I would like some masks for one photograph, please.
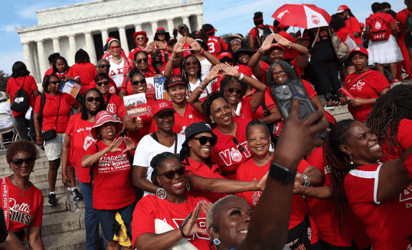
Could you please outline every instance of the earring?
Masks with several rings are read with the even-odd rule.
[[[351,154],[349,152],[349,163],[350,165],[354,165]]]
[[[185,186],[187,191],[190,191],[190,185],[189,181],[186,181],[186,185]]]
[[[217,238],[213,239],[214,246],[215,245],[217,245],[215,246],[220,245],[221,241]]]
[[[159,199],[165,199],[167,196],[166,190],[164,190],[161,186],[158,190],[157,188],[156,195]]]
[[[216,122],[213,120],[211,120],[211,123],[214,124]]]

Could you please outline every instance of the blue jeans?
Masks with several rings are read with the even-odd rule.
[[[99,250],[99,222],[93,206],[92,192],[92,188],[90,183],[85,183],[79,182],[82,191],[83,197],[85,204],[85,220],[86,234],[87,250]],[[104,240],[105,249],[107,249],[106,241]]]

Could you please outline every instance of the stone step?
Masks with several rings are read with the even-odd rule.
[[[42,182],[34,184],[42,193],[44,197],[48,197],[47,196],[49,193],[49,185],[47,180]],[[69,190],[68,192],[66,185],[65,187],[61,181],[62,180],[57,180],[56,183],[55,188],[55,192],[57,195],[64,194],[69,194]],[[77,184],[77,188],[80,192],[80,188]]]
[[[80,209],[77,213],[72,213],[68,211],[58,213],[48,214],[43,215],[42,235],[44,236],[57,234],[67,232],[79,230],[85,230],[84,215],[84,209]]]
[[[84,229],[80,230],[61,233],[47,236],[43,236],[43,242],[46,250],[86,250],[86,234]],[[100,232],[100,243],[99,250],[104,250],[102,235]]]

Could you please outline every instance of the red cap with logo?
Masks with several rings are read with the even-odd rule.
[[[339,6],[336,13],[340,13],[344,12],[344,11],[349,9],[349,7],[345,5],[340,5],[342,6]]]
[[[175,112],[175,111],[171,102],[167,100],[163,99],[161,99],[156,101],[152,109],[152,113],[154,117],[155,116],[162,113],[163,112],[167,111],[171,111]]]
[[[354,48],[350,53],[349,56],[350,58],[354,53],[358,52],[356,53],[360,53],[366,55],[368,58],[368,50],[366,48],[362,47],[358,47]]]
[[[232,54],[229,52],[222,52],[218,54],[217,57],[220,61],[221,60],[226,57],[232,59],[233,59]]]

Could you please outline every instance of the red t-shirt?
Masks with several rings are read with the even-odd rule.
[[[377,164],[373,165],[364,165],[350,171],[346,176],[344,180],[345,191],[348,202],[348,217],[353,238],[361,249],[367,246],[367,243],[372,243],[374,250],[393,249],[407,249],[409,243],[407,239],[412,233],[412,210],[411,206],[412,194],[412,184],[398,195],[393,197],[388,200],[380,202],[377,201],[377,195],[379,179],[379,172],[382,165]],[[371,241],[365,242],[365,237]],[[363,233],[367,233],[362,237]]]
[[[351,30],[346,27],[342,27],[339,31],[335,31],[336,35],[345,43],[348,38],[348,36],[354,41],[355,41],[355,37],[354,37],[352,32],[351,31]]]
[[[23,195],[23,191],[10,182],[9,177],[5,177],[6,186],[8,187],[9,205],[9,230],[16,232],[20,231],[31,226],[36,226],[41,227],[42,225],[43,205],[44,199],[41,191],[32,184],[30,188],[24,191],[24,197]],[[0,192],[2,198],[5,193],[3,187],[3,179],[0,179],[0,184],[1,188]],[[0,201],[0,205],[3,209],[3,197]]]
[[[132,228],[132,243],[135,244],[137,238],[141,235],[147,233],[155,233],[155,219],[165,222],[175,229],[178,229],[188,215],[193,211],[200,200],[206,200],[203,198],[195,198],[189,195],[186,195],[187,201],[181,204],[173,203],[165,199],[161,200],[155,195],[147,195],[138,202],[133,213],[133,220],[131,224]],[[185,238],[199,250],[209,250],[210,236],[203,234],[195,234],[187,238]],[[202,210],[197,222],[197,226],[202,229],[206,230],[206,217]]]
[[[396,23],[395,19],[389,14],[381,12],[377,12],[379,13],[372,14],[366,19],[365,23],[365,27],[371,27],[372,20],[376,19],[377,18],[382,18],[386,24],[390,34],[393,35],[392,32],[392,30],[390,28],[390,23]]]
[[[122,89],[126,90],[127,94],[125,95],[131,95],[133,94],[133,90],[131,82],[131,77],[129,77],[129,80],[126,85],[126,81],[127,77],[126,75],[123,79],[123,82],[121,88]],[[148,70],[144,75],[145,78],[149,77],[153,77],[157,74],[156,73],[153,68],[149,65]],[[127,84],[127,89],[126,87]]]
[[[349,18],[345,20],[345,27],[347,27],[350,31],[353,37],[353,33],[358,32],[359,34],[359,36],[358,36],[354,39],[357,45],[363,45],[363,42],[361,36],[361,31],[359,21],[355,18],[357,17],[349,16]]]
[[[56,96],[52,96],[46,92],[45,94],[46,98],[43,110],[43,116],[42,131],[46,131],[51,129],[55,129],[57,133],[64,133],[70,118],[70,113],[72,108],[76,103],[76,99],[69,94],[65,93],[60,93]],[[34,109],[34,113],[41,113],[41,95],[38,95]]]
[[[44,79],[44,77],[53,73],[53,67],[50,67],[45,73],[43,77]]]
[[[214,36],[209,36],[208,39],[207,43],[208,49],[208,53],[213,54],[211,55],[217,56],[220,51],[224,50],[228,50],[228,46],[224,40],[222,38]]]
[[[369,99],[378,98],[381,92],[386,88],[390,88],[390,84],[383,74],[377,71],[369,69],[370,73],[355,83],[353,83],[350,81],[359,75],[357,73],[353,73],[347,76],[345,80],[344,87],[355,97],[365,99]],[[348,109],[355,119],[361,122],[366,122],[367,116],[370,112],[374,104],[365,104],[357,107],[355,107],[348,105]]]
[[[183,164],[188,172],[187,175],[195,174],[196,175],[206,178],[214,178],[223,179],[225,178],[221,175],[220,170],[217,164],[213,164],[211,168],[205,163],[204,162],[200,163],[195,161],[189,157],[188,158],[188,163],[184,162]],[[203,197],[212,202],[213,203],[222,198],[228,195],[229,194],[213,193],[212,192],[193,190],[195,191],[190,191],[190,195],[194,196],[195,197]]]
[[[68,76],[72,78],[79,78],[80,76],[78,72],[72,67],[71,66],[68,70],[62,73],[55,72],[55,74],[59,77],[60,81],[61,79],[62,81],[65,76]]]
[[[266,62],[262,61],[260,61],[260,65],[262,70],[262,78],[261,76],[258,80],[263,83],[266,84],[265,79],[266,81],[266,73],[270,66]],[[297,64],[297,57],[290,62],[290,63],[293,68],[297,74],[298,77],[300,78],[302,74],[303,70],[304,69],[300,69]],[[272,84],[271,82],[270,84]]]
[[[388,140],[384,142],[381,146],[382,146],[383,152],[386,157],[384,157],[380,160],[383,162],[389,161],[394,159],[401,158],[402,154],[412,145],[412,132],[411,134],[412,126],[412,120],[408,119],[402,119],[399,124],[398,128],[397,141],[399,143],[400,149],[399,151],[399,148],[395,148],[393,152],[391,149],[390,155],[386,156],[388,152],[389,148],[389,142]],[[388,136],[390,136],[390,130],[388,130]]]
[[[217,128],[212,129],[214,133],[218,138],[217,143],[214,147],[211,156],[213,162],[217,163],[221,171],[223,176],[228,179],[235,179],[237,170],[240,165],[252,157],[252,155],[247,143],[246,138],[246,128],[248,121],[244,119],[240,119],[235,123],[237,124],[236,137],[240,143],[236,145],[233,141],[233,136],[220,133]],[[239,151],[239,145],[242,145],[245,150],[243,153]]]
[[[268,172],[270,167],[271,161],[270,161],[264,166],[257,166],[253,159],[249,159],[249,160],[239,166],[236,176],[236,180],[243,181],[258,181]],[[293,195],[292,204],[291,215],[289,225],[289,230],[293,228],[303,221],[305,216],[307,212],[305,201],[301,195]],[[242,197],[250,204],[253,209],[255,208],[262,194],[262,191],[248,191],[238,194]],[[311,165],[303,159],[298,166],[298,172],[302,173],[307,166]]]
[[[312,218],[318,230],[318,234],[320,238],[331,245],[344,247],[351,246],[351,239],[347,222],[343,221],[341,230],[339,227],[339,216],[336,210],[334,201],[326,199],[317,199],[306,195],[305,199],[308,207],[308,213]],[[318,185],[320,186],[330,186],[330,168],[325,165],[322,147],[316,147],[307,160],[311,165],[319,169],[324,175],[324,181]]]
[[[410,14],[410,10],[407,8],[405,8],[397,13],[396,18],[396,19],[402,26],[405,30],[406,24],[406,20],[408,17],[409,12]],[[398,32],[398,40],[404,40],[405,36],[405,31],[401,32]]]
[[[22,87],[27,92],[29,99],[29,105],[32,107],[36,106],[35,105],[35,100],[34,96],[33,91],[38,89],[37,85],[34,78],[32,76],[28,75],[29,76],[15,78],[11,77],[7,82],[6,94],[10,94],[10,105],[12,105],[14,100],[14,98],[18,90]],[[27,113],[25,112],[16,112],[12,110],[12,112],[11,110],[13,116],[17,116]]]
[[[182,116],[177,112],[174,113],[175,121],[173,128],[173,131],[176,133],[185,134],[185,129],[190,125],[193,123],[197,123],[202,121],[206,121],[206,117],[201,113],[200,113],[195,109],[188,103],[187,103],[185,112],[183,116]]]
[[[240,98],[240,102],[242,106],[240,110],[239,116],[235,115],[232,115],[232,119],[235,121],[244,120],[244,121],[246,124],[251,121],[252,121],[253,117],[253,114],[250,102],[250,99],[249,101],[242,98],[241,100]]]
[[[128,157],[128,153],[121,152],[127,147],[122,143],[119,147],[122,151],[114,152],[110,152],[101,157],[97,163],[93,165],[95,175],[93,183],[93,208],[101,210],[116,210],[128,206],[136,201],[131,178],[132,174],[132,169]],[[109,147],[101,141],[99,141],[92,145],[88,148],[85,155],[92,155]]]
[[[134,61],[135,59],[134,57],[137,52],[141,51],[145,51],[146,49],[147,48],[143,49],[139,48],[141,47],[137,47],[133,49],[132,49],[129,54],[128,57],[130,60]]]
[[[116,94],[118,90],[118,89],[115,83],[112,78],[109,78],[110,85],[109,92],[111,94]],[[96,88],[96,82],[93,80],[90,84],[90,88]]]
[[[80,64],[76,63],[71,67],[79,74],[82,86],[80,90],[79,94],[83,95],[87,90],[91,88],[90,85],[94,80],[97,75],[97,73],[95,65],[91,63],[84,63]]]
[[[110,99],[108,104],[106,104],[106,110],[113,116],[115,115],[121,119],[126,115],[126,110],[125,108],[123,99],[119,96],[115,94],[111,94]],[[105,103],[107,102],[108,97],[107,95],[104,99]]]
[[[276,104],[273,99],[272,96],[271,92],[270,87],[267,87],[265,91],[264,99],[265,101],[265,105],[268,111],[276,107]],[[257,110],[253,113],[252,119],[260,119],[265,117],[264,115],[264,111],[262,107],[262,105],[260,105]],[[250,101],[252,97],[256,90],[253,90],[251,94],[248,95],[243,98],[245,101],[250,103]]]
[[[90,168],[83,168],[81,165],[81,161],[82,157],[86,154],[86,149],[96,141],[90,136],[90,129],[94,126],[95,122],[90,122],[81,119],[81,113],[71,115],[65,134],[71,137],[71,148],[69,157],[74,163],[76,175],[79,181],[83,183],[90,183]]]

